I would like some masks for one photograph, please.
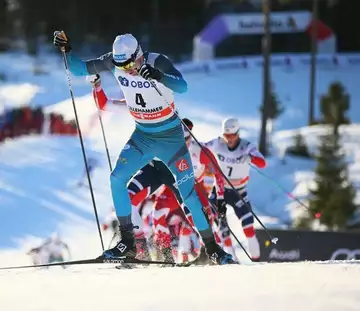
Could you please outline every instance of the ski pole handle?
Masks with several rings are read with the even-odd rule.
[[[60,33],[61,36],[67,41],[68,40],[66,35],[64,31],[62,30]],[[65,52],[65,47],[63,47],[61,48],[62,52],[66,53]]]
[[[56,31],[54,32],[54,36],[61,37],[62,37],[67,43],[68,39],[64,31],[63,30],[61,31]],[[65,50],[65,47],[60,47],[60,49],[63,53],[67,52]]]

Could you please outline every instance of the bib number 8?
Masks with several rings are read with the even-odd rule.
[[[135,102],[138,106],[139,105],[144,108],[146,107],[146,103],[143,98],[142,95],[143,94],[137,93],[136,92],[135,98]]]

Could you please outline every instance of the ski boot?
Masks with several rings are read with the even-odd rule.
[[[147,243],[145,237],[139,237],[135,238],[137,254],[137,258],[143,260],[152,260]]]
[[[120,228],[121,239],[120,240],[116,245],[116,246],[112,248],[105,251],[104,250],[103,257],[106,259],[115,259],[127,257],[134,258],[136,255],[136,246],[133,229],[134,228],[132,224],[130,225],[132,226],[128,226],[125,228]]]
[[[215,240],[210,241],[212,242],[205,243],[206,248],[206,252],[210,260],[214,263],[220,265],[231,264],[235,264],[236,262],[231,255],[225,252],[215,241]]]
[[[206,253],[206,252],[204,247],[201,247],[200,252],[198,256],[193,262],[192,264],[195,265],[201,265],[199,266],[206,265],[214,265],[213,261],[211,261]]]
[[[162,252],[163,257],[166,262],[175,263],[172,253],[172,251],[171,247],[166,247],[161,250]]]

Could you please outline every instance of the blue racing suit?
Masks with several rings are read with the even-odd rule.
[[[127,143],[121,151],[115,167],[112,172],[110,179],[113,201],[121,227],[131,224],[131,203],[128,195],[127,184],[131,177],[140,169],[155,157],[163,161],[169,168],[176,178],[178,187],[184,203],[191,211],[195,225],[203,238],[213,238],[212,232],[202,210],[202,206],[194,188],[194,173],[189,152],[186,146],[181,122],[176,113],[164,121],[145,123],[135,118],[136,127]],[[91,75],[104,71],[112,71],[119,82],[120,86],[123,91],[129,86],[129,80],[112,64],[112,53],[108,53],[96,59],[84,61],[68,52],[68,62],[70,71],[77,76]],[[187,84],[181,74],[167,57],[161,54],[149,53],[144,53],[145,61],[162,72],[163,76],[159,82],[170,91],[182,93],[187,91]],[[151,85],[147,86],[146,82],[138,82],[130,80],[134,87],[147,87],[151,91]],[[138,110],[129,106],[130,113],[137,116]],[[124,91],[126,102],[128,100]],[[161,105],[166,106],[164,101]]]

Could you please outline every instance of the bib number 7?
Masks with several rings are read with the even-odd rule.
[[[229,166],[227,166],[228,170],[228,177],[231,177],[233,169],[233,167]]]
[[[139,105],[144,108],[146,107],[146,103],[143,98],[142,94],[138,93],[136,93],[135,96],[135,102],[138,106]]]

